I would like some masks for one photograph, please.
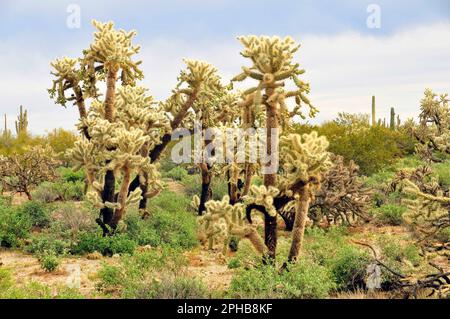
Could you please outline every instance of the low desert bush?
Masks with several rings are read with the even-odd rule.
[[[179,166],[176,166],[167,172],[163,172],[162,176],[165,177],[167,177],[177,181],[181,181],[188,176],[188,175],[187,171],[183,168]]]
[[[51,288],[40,283],[31,281],[19,286],[13,278],[10,270],[0,268],[0,299],[52,299],[50,298],[59,299],[80,299],[84,297],[77,289],[59,286]]]
[[[84,198],[84,188],[85,186],[83,181],[76,181],[72,182],[66,181],[57,181],[55,182],[44,182],[39,185],[33,192],[33,197],[34,199],[42,202],[49,203],[59,200],[64,201],[70,201],[68,200],[79,201]]]
[[[109,236],[103,237],[100,231],[92,233],[93,232],[81,232],[77,240],[74,244],[69,250],[74,254],[83,254],[92,253],[96,251],[106,256],[111,256],[115,254],[133,254],[134,251],[137,245],[135,241],[129,238],[127,234],[117,234],[113,236]]]
[[[0,246],[7,247],[16,247],[20,246],[22,240],[28,237],[32,223],[30,219],[27,215],[21,213],[19,209],[9,206],[0,206]]]
[[[38,257],[38,259],[42,268],[46,271],[51,272],[57,269],[60,263],[60,260],[56,253],[50,250],[51,251],[45,251],[41,253]]]
[[[407,208],[405,206],[393,204],[385,204],[375,209],[373,212],[374,215],[381,223],[396,226],[401,225],[403,221],[403,219],[402,215],[406,212]]]
[[[305,259],[301,259],[298,263],[289,267],[289,269],[280,273],[279,269],[272,266],[262,266],[245,270],[241,270],[232,280],[229,294],[231,298],[252,298],[273,299],[280,298],[291,299],[295,298],[308,299],[326,298],[335,286],[332,276],[326,268]]]
[[[36,234],[31,236],[29,244],[25,248],[26,251],[37,255],[40,255],[46,252],[51,252],[57,255],[62,255],[66,254],[69,250],[70,246],[70,242],[65,241],[57,238],[52,234],[44,233]]]
[[[41,228],[49,226],[51,220],[50,215],[47,207],[43,203],[36,201],[31,201],[23,203],[19,209],[19,213],[23,215],[27,220],[28,218],[32,226],[37,227],[41,227]]]
[[[189,278],[184,275],[181,268],[186,265],[186,260],[180,250],[168,247],[160,247],[157,249],[153,249],[137,252],[133,255],[122,257],[119,264],[113,265],[104,264],[98,274],[99,278],[99,282],[97,286],[100,291],[108,295],[112,295],[124,298],[201,298],[206,296],[206,290],[203,284],[194,279]]]

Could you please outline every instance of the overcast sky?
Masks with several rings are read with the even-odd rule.
[[[49,61],[62,56],[78,57],[91,41],[93,30],[90,21],[94,18],[101,21],[114,20],[118,28],[138,30],[135,43],[143,45],[139,58],[146,76],[143,83],[157,99],[164,99],[169,95],[181,67],[183,58],[206,59],[218,68],[225,82],[238,73],[246,62],[239,54],[241,47],[235,36],[249,34],[291,36],[302,45],[296,59],[307,72],[303,77],[311,83],[311,101],[321,110],[314,123],[334,118],[338,112],[370,112],[371,95],[377,95],[378,116],[388,116],[390,107],[394,106],[402,118],[412,117],[417,113],[420,99],[425,88],[429,87],[439,93],[450,91],[450,0],[392,0],[388,1],[342,0],[267,1],[261,0],[200,0],[106,1],[66,1],[60,0],[34,1],[0,0],[0,111],[8,116],[11,128],[20,104],[29,110],[29,128],[34,133],[41,133],[59,127],[73,129],[77,119],[77,113],[74,107],[63,108],[54,104],[45,90],[51,86]],[[81,16],[81,28],[70,28],[66,25],[68,4],[79,5]],[[368,9],[369,4],[377,4],[381,10],[380,28],[367,27]]]

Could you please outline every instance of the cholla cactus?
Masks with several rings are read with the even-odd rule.
[[[164,132],[168,130],[169,122],[159,108],[152,105],[152,97],[146,95],[146,90],[140,87],[124,86],[118,90],[114,106],[115,112],[114,122],[106,121],[103,104],[97,100],[93,102],[86,119],[82,120],[81,125],[88,128],[89,140],[84,137],[76,143],[74,148],[69,154],[79,165],[84,167],[89,182],[93,189],[87,194],[87,198],[92,201],[95,206],[101,209],[110,209],[114,211],[111,220],[103,221],[102,226],[108,225],[114,229],[125,213],[127,206],[137,203],[143,197],[149,197],[157,193],[162,187],[159,181],[159,175],[154,164],[151,164],[148,155],[150,149],[160,142],[160,138]],[[118,194],[111,199],[103,197],[106,172],[113,172],[115,179],[121,175],[121,183]],[[140,187],[131,192],[128,191],[132,179],[136,174],[147,187],[145,194]]]
[[[225,255],[228,249],[228,246],[231,236],[236,236],[250,240],[250,241],[258,252],[263,254],[265,250],[265,247],[261,237],[253,226],[245,223],[242,204],[230,205],[228,196],[226,196],[220,201],[208,201],[206,204],[206,212],[203,216],[199,218],[199,222],[208,240],[209,249],[212,249],[215,244],[222,242],[222,253]]]
[[[310,215],[316,224],[320,222],[326,217],[328,223],[344,223],[351,224],[359,218],[365,221],[370,220],[366,213],[368,206],[370,205],[372,192],[364,186],[360,176],[358,174],[359,167],[351,160],[346,166],[343,157],[334,155],[330,158],[333,165],[329,171],[323,175],[321,187],[315,197],[315,201],[311,204]]]
[[[115,30],[113,22],[103,23],[92,21],[97,30],[94,35],[94,40],[87,50],[83,50],[83,57],[79,59],[63,58],[52,63],[55,79],[49,93],[60,104],[64,105],[68,101],[74,101],[79,109],[80,120],[78,127],[85,137],[77,142],[71,155],[86,169],[91,191],[88,197],[97,207],[101,207],[99,223],[107,234],[110,228],[115,228],[126,210],[126,206],[139,200],[139,208],[145,210],[148,197],[156,195],[160,187],[154,163],[170,141],[171,132],[180,125],[199,96],[211,94],[220,84],[216,71],[211,65],[201,61],[185,60],[188,68],[180,73],[177,85],[172,94],[166,102],[155,104],[150,96],[145,95],[145,89],[136,86],[136,81],[144,78],[139,66],[141,62],[133,59],[141,48],[132,44],[136,31]],[[97,85],[98,81],[106,81],[106,91],[104,101],[99,100]],[[115,190],[116,180],[121,176],[121,183],[118,194]],[[93,99],[89,110],[86,110],[85,100],[89,98]],[[122,85],[119,90],[115,89],[119,79]],[[70,88],[74,92],[67,98],[66,93]]]
[[[439,156],[435,156],[441,154],[450,154],[450,111],[448,103],[449,101],[447,94],[443,94],[438,97],[435,93],[428,88],[425,92],[425,96],[421,101],[421,112],[419,118],[420,122],[418,126],[410,126],[410,130],[413,135],[419,142],[416,147],[416,151],[422,158],[436,162],[442,160]]]
[[[0,176],[5,186],[14,192],[25,193],[29,200],[33,199],[31,193],[32,188],[38,185],[44,181],[51,181],[57,178],[55,170],[59,166],[59,162],[55,159],[55,155],[50,147],[35,146],[26,150],[22,153],[18,154],[17,153],[7,157],[3,156],[0,156]]]
[[[299,47],[289,36],[285,38],[261,36],[242,36],[237,39],[244,45],[244,49],[240,54],[251,61],[251,66],[242,68],[243,72],[235,77],[232,81],[243,81],[248,78],[258,81],[257,85],[246,90],[243,94],[243,101],[241,105],[246,124],[250,124],[255,119],[265,120],[266,132],[266,144],[269,158],[273,161],[278,159],[278,145],[272,145],[272,135],[277,134],[279,127],[288,127],[294,116],[305,117],[302,109],[302,104],[309,106],[309,114],[312,118],[317,111],[311,104],[307,96],[310,90],[309,85],[298,78],[306,71],[299,68],[299,64],[293,63],[293,58]],[[265,241],[269,249],[269,257],[274,259],[276,248],[276,216],[272,217],[268,213],[265,218]],[[264,183],[265,187],[277,186],[277,173],[264,174]],[[288,79],[297,87],[291,91],[286,90]],[[295,104],[293,108],[289,108],[287,102],[290,97],[295,98]],[[248,177],[251,167],[246,167]],[[270,166],[272,161],[267,161],[266,166]]]
[[[267,188],[263,185],[259,186],[251,185],[249,194],[243,197],[244,202],[248,205],[258,205],[263,207],[264,211],[271,216],[276,216],[277,212],[276,208],[274,205],[274,199],[280,192],[278,188],[271,186]]]
[[[428,183],[420,186],[415,181],[405,178],[403,191],[414,198],[404,199],[401,201],[408,206],[408,212],[403,215],[406,222],[415,230],[423,236],[422,241],[430,239],[439,231],[450,226],[450,199],[436,182],[432,180]]]
[[[283,174],[279,176],[278,186],[266,188],[265,186],[259,187],[253,186],[250,191],[249,195],[244,197],[244,201],[246,204],[247,219],[251,222],[251,210],[256,210],[262,212],[266,218],[272,216],[277,213],[282,213],[282,210],[289,210],[295,206],[295,217],[293,225],[293,238],[289,258],[289,262],[295,262],[300,252],[302,244],[304,232],[308,218],[307,216],[310,203],[314,200],[316,192],[320,189],[322,175],[326,173],[332,165],[330,159],[330,154],[327,150],[328,142],[325,137],[321,137],[315,132],[301,136],[297,134],[291,134],[281,138],[281,146]]]
[[[292,193],[296,202],[296,210],[293,228],[292,243],[288,258],[288,262],[295,262],[299,255],[302,247],[304,232],[307,220],[307,216],[310,204],[315,199],[315,193],[319,190],[322,177],[331,167],[330,154],[327,150],[329,144],[325,137],[319,137],[317,132],[313,131],[312,133],[301,136],[297,134],[292,134],[286,137],[282,138],[282,152],[285,158],[283,167],[285,172],[285,177],[281,184],[282,191],[288,195]]]

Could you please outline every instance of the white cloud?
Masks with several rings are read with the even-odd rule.
[[[327,36],[303,35],[294,38],[303,45],[298,55],[301,66],[307,70],[305,77],[311,84],[311,100],[321,111],[315,122],[334,118],[338,112],[370,112],[371,94],[377,95],[378,116],[383,117],[389,115],[389,108],[393,105],[402,118],[412,117],[418,113],[419,101],[425,88],[429,87],[438,92],[448,92],[450,88],[450,42],[445,41],[450,33],[450,23],[423,26],[401,31],[391,36],[383,37],[373,37],[351,32]],[[57,106],[49,99],[45,89],[51,85],[49,62],[56,57],[49,52],[41,53],[7,42],[0,50],[0,87],[2,91],[2,113],[8,113],[11,126],[17,109],[21,103],[29,109],[30,129],[37,134],[58,127],[73,128],[76,121],[76,109],[72,107],[65,110]],[[184,57],[207,60],[218,68],[226,81],[239,72],[242,65],[248,63],[239,54],[241,47],[235,38],[190,42],[179,39],[149,39],[141,38],[142,50],[140,56],[146,76],[143,83],[157,99],[162,99],[168,96],[174,85]],[[85,43],[79,50],[83,48],[89,43]]]

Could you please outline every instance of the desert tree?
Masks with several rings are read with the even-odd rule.
[[[20,153],[15,153],[8,156],[0,156],[0,176],[5,187],[13,192],[22,193],[26,194],[27,198],[31,201],[32,197],[31,190],[44,181],[51,181],[57,179],[56,169],[59,165],[59,162],[55,159],[55,155],[50,147],[35,146],[27,149]]]

